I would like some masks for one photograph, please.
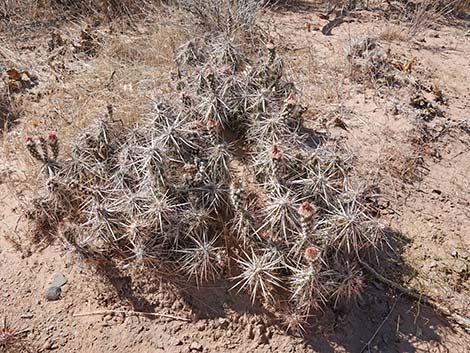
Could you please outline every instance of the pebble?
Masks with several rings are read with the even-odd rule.
[[[54,301],[59,300],[61,295],[61,291],[60,287],[56,287],[53,286],[46,288],[44,295],[45,295],[45,299],[49,301]]]
[[[51,286],[54,287],[61,287],[67,283],[67,279],[65,277],[62,273],[58,273],[54,275]]]
[[[201,352],[203,351],[203,347],[202,344],[195,342],[193,342],[190,346],[190,351],[196,351]]]
[[[230,322],[229,321],[227,318],[219,318],[216,322],[215,328],[217,328],[226,329],[229,325]]]
[[[458,251],[457,250],[453,250],[451,253],[451,256],[455,258],[459,257],[458,256]]]
[[[197,326],[198,331],[202,331],[206,330],[207,326],[207,324],[203,321],[202,321],[198,323]]]
[[[270,341],[269,340],[266,334],[266,329],[264,325],[258,325],[255,330],[255,340],[257,344],[262,345],[266,344]]]
[[[50,341],[45,343],[42,348],[44,349],[42,350],[54,350],[58,348],[58,346],[56,342],[52,340]]]

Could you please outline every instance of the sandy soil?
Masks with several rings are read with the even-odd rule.
[[[2,24],[0,47],[0,73],[13,66],[35,77],[31,86],[15,94],[19,119],[11,129],[3,129],[0,175],[0,318],[6,317],[16,330],[25,332],[21,352],[199,352],[364,352],[470,352],[470,334],[440,312],[400,294],[371,277],[362,298],[349,306],[317,313],[302,338],[286,334],[271,316],[260,308],[251,306],[248,298],[228,291],[226,282],[200,289],[191,286],[175,288],[147,274],[136,274],[130,269],[97,272],[78,262],[58,244],[49,245],[45,240],[32,248],[26,241],[31,235],[24,216],[24,208],[34,189],[35,175],[21,144],[24,134],[53,129],[63,136],[71,137],[109,104],[113,104],[117,117],[131,123],[144,114],[150,98],[168,91],[168,73],[172,68],[172,51],[184,35],[171,31],[171,24],[140,20],[132,30],[98,23],[94,30],[102,45],[97,56],[49,50],[47,42],[55,31],[68,40],[80,37],[84,22],[72,23],[60,18],[49,23],[37,19],[15,24]],[[467,22],[438,23],[408,39],[405,26],[391,26],[379,12],[356,11],[327,37],[319,30],[328,22],[320,17],[316,2],[294,1],[265,11],[259,25],[275,39],[308,108],[308,125],[343,138],[357,158],[355,165],[357,177],[365,182],[372,181],[380,188],[381,219],[395,235],[397,250],[384,274],[437,300],[452,312],[470,318],[470,98],[470,40]],[[405,62],[415,59],[410,75],[424,86],[440,88],[447,104],[437,103],[443,114],[424,120],[420,109],[412,106],[409,99],[419,93],[433,100],[436,93],[420,91],[409,85],[381,90],[367,82],[354,80],[345,52],[353,39],[365,35],[377,37],[385,51]],[[44,291],[58,272],[67,278],[59,301],[45,301]],[[108,315],[78,315],[102,310],[116,310]],[[160,317],[151,313],[174,315],[178,318]],[[149,52],[150,42],[157,46]],[[131,311],[151,314],[133,315]]]

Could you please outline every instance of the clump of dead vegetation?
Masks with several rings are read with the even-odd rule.
[[[138,1],[134,0],[49,0],[53,6],[59,9],[64,9],[68,11],[82,15],[84,14],[93,16],[97,16],[97,18],[108,20],[112,20],[118,17],[126,17],[130,19],[137,15],[144,15],[149,11],[154,10],[156,6],[161,4],[162,1],[158,0],[142,0]]]
[[[256,0],[237,0],[233,1],[229,0],[176,0],[175,3],[180,7],[192,15],[198,25],[200,25],[212,31],[221,32],[228,34],[239,33],[250,33],[256,25],[256,17],[263,5],[264,1]]]
[[[7,87],[5,87],[0,84],[0,131],[6,131],[10,129],[17,121],[19,117],[20,113],[20,109],[18,104],[13,100],[11,96],[10,91]]]
[[[385,17],[393,23],[400,24],[405,24],[407,30],[401,34],[402,39],[407,40],[415,38],[434,26],[439,23],[453,23],[460,18],[466,19],[470,10],[470,4],[468,0],[458,0],[450,1],[432,0],[408,1],[396,0],[378,4],[374,7],[381,9]]]
[[[420,83],[411,75],[412,69],[416,62],[415,58],[408,59],[394,55],[391,51],[384,49],[382,44],[377,37],[367,35],[352,40],[350,44],[346,49],[346,55],[351,67],[351,75],[354,80],[358,82],[367,82],[372,85],[375,89],[401,87],[409,85],[413,86],[420,87]]]
[[[252,299],[287,315],[290,329],[299,329],[313,311],[323,306],[353,299],[364,287],[362,265],[384,240],[383,227],[376,221],[366,186],[351,183],[353,158],[344,146],[332,139],[320,138],[303,126],[304,107],[300,103],[295,85],[284,78],[284,65],[273,42],[258,43],[262,55],[254,58],[247,55],[240,37],[225,28],[215,27],[207,34],[190,40],[178,50],[176,70],[172,74],[175,90],[172,100],[156,101],[150,113],[135,126],[128,128],[114,118],[112,105],[73,141],[62,141],[54,131],[45,136],[26,136],[26,148],[40,167],[42,184],[28,212],[36,227],[35,234],[52,234],[81,259],[96,262],[112,261],[121,266],[135,265],[145,271],[154,270],[169,279],[182,276],[199,286],[218,279],[231,280],[233,291],[246,291]],[[236,23],[251,26],[252,22],[240,13]],[[70,155],[64,155],[64,144],[70,144]]]

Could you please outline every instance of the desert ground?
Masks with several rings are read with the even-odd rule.
[[[108,11],[35,1],[6,1],[0,4],[0,130],[0,317],[5,325],[0,332],[0,352],[416,352],[470,353],[470,15],[464,13],[465,4],[457,11],[430,6],[423,10],[404,1],[374,1],[325,17],[325,4],[317,1],[282,1],[265,4],[256,15],[256,28],[274,44],[285,66],[285,76],[296,84],[306,126],[317,133],[327,135],[344,144],[353,158],[353,178],[371,190],[376,216],[392,238],[383,251],[388,255],[375,266],[376,274],[363,267],[364,287],[358,297],[340,306],[324,306],[312,312],[302,332],[289,332],[278,317],[257,302],[252,303],[248,294],[231,289],[232,284],[222,280],[198,286],[190,282],[176,287],[150,270],[126,265],[99,269],[75,256],[60,240],[39,232],[27,215],[41,182],[41,168],[25,147],[25,137],[55,131],[66,151],[73,140],[97,117],[111,113],[126,127],[140,122],[150,111],[158,97],[173,97],[172,76],[178,49],[200,29],[182,9],[172,4],[145,4],[145,9],[130,6],[124,11]],[[351,54],[351,48],[365,38],[372,38],[380,59]],[[59,300],[47,300],[45,290],[59,278],[61,291]],[[2,335],[8,331],[17,334],[11,343],[2,344]]]

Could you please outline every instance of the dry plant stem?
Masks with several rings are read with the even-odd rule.
[[[385,323],[387,322],[394,310],[398,301],[402,295],[401,293],[395,300],[389,312],[385,318],[381,323],[372,336],[369,340],[364,346],[360,352],[361,353],[365,351],[367,348],[370,353],[370,347],[373,341],[380,331]]]
[[[468,332],[470,332],[470,318],[454,313],[446,307],[440,304],[433,299],[425,295],[418,293],[411,289],[406,288],[395,282],[385,277],[379,273],[368,264],[362,260],[358,257],[359,262],[363,265],[366,270],[368,271],[379,280],[384,283],[406,295],[423,303],[428,305],[437,310],[442,314],[448,317],[452,318],[453,321],[464,329]]]
[[[187,318],[182,317],[169,314],[156,313],[121,310],[102,310],[100,311],[89,312],[83,313],[78,313],[73,315],[73,317],[98,316],[97,315],[121,314],[133,315],[138,316],[148,316],[161,317],[168,318],[181,321],[190,322],[191,322],[191,320]]]

